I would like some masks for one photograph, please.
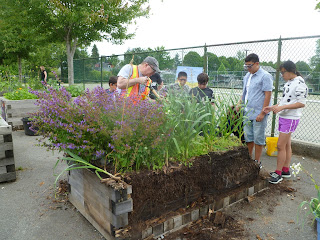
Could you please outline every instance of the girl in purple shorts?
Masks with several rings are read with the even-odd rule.
[[[306,103],[306,99],[308,91],[308,88],[304,80],[301,76],[301,74],[297,71],[296,66],[292,61],[287,61],[280,65],[280,71],[283,78],[286,82],[284,86],[283,95],[281,100],[279,104],[265,107],[263,111],[268,114],[271,110],[275,114],[279,113],[279,135],[277,147],[278,149],[277,163],[277,167],[275,171],[270,173],[271,177],[269,180],[270,183],[276,184],[280,182],[285,178],[291,177],[289,169],[292,154],[291,147],[291,135],[296,129],[298,125],[300,118],[302,114],[302,109]]]

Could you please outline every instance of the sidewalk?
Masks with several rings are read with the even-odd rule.
[[[22,169],[17,172],[17,181],[8,183],[0,183],[0,240],[37,240],[42,239],[51,240],[62,239],[66,240],[70,239],[93,240],[104,239],[84,217],[68,202],[57,202],[54,198],[54,190],[53,185],[55,178],[53,174],[53,168],[60,154],[49,152],[44,148],[35,146],[37,137],[26,136],[23,131],[13,131],[14,152],[16,169]],[[227,214],[232,214],[235,219],[243,221],[251,239],[258,239],[257,235],[263,239],[275,239],[286,240],[297,239],[312,240],[316,239],[316,232],[310,224],[310,216],[303,229],[297,222],[297,214],[300,203],[304,200],[309,200],[311,196],[315,196],[316,192],[312,183],[308,177],[302,173],[299,180],[292,178],[280,184],[270,186],[270,189],[256,195],[253,201],[236,204],[225,210]],[[320,167],[320,161],[309,158],[304,159],[300,156],[293,156],[293,162],[300,162],[316,179],[320,183],[319,173]],[[270,171],[274,171],[276,164],[276,157],[270,157],[263,153],[262,165],[263,164],[262,174],[266,175]],[[59,174],[63,169],[64,165],[60,164],[55,172]],[[65,174],[62,179],[66,178]]]

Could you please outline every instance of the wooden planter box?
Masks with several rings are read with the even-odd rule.
[[[128,213],[132,211],[133,207],[133,203],[130,195],[132,190],[130,185],[125,186],[125,189],[115,189],[103,183],[101,183],[96,174],[86,169],[78,169],[76,170],[70,170],[68,177],[68,182],[70,185],[70,189],[69,200],[88,221],[108,240],[114,239],[115,231],[120,228],[128,225]]]
[[[23,123],[21,120],[22,118],[31,116],[30,115],[30,113],[33,113],[38,111],[39,107],[35,105],[36,99],[16,100],[9,100],[3,97],[0,97],[1,101],[1,112],[2,118],[6,120],[8,124],[12,126],[15,129],[23,129]]]
[[[167,233],[173,232],[211,212],[219,210],[229,205],[237,202],[266,188],[268,182],[259,178],[259,168],[249,156],[247,148],[242,147],[237,149],[223,153],[211,153],[204,156],[200,156],[200,160],[195,160],[192,167],[180,166],[180,169],[166,172],[142,171],[138,173],[133,172],[126,175],[124,179],[129,184],[118,190],[100,181],[94,172],[86,169],[70,170],[68,180],[70,187],[70,201],[106,239],[144,239],[150,237],[158,237]],[[203,204],[190,208],[197,199],[205,197],[207,201]],[[183,213],[176,212],[179,209],[186,209]],[[248,165],[242,169],[241,165]],[[153,219],[162,219],[160,222]]]
[[[16,180],[15,164],[14,160],[13,149],[12,130],[12,126],[8,125],[6,121],[4,119],[0,118],[0,182],[3,182]]]

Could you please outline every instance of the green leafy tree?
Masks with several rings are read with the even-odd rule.
[[[183,63],[181,61],[178,53],[177,52],[174,58],[174,69],[178,68],[176,67],[179,66]]]
[[[92,51],[91,56],[93,58],[99,58],[99,52],[97,47],[95,43],[92,48],[92,49],[91,53]]]
[[[223,63],[221,63],[217,71],[219,75],[220,74],[228,74],[228,72],[226,68]]]
[[[105,0],[50,0],[46,1],[40,0],[19,0],[21,6],[26,13],[27,18],[23,20],[32,26],[42,25],[38,30],[37,34],[46,37],[47,41],[54,42],[64,42],[66,46],[66,51],[68,66],[68,80],[69,84],[74,84],[74,77],[73,60],[75,52],[78,47],[88,46],[91,42],[105,40],[115,43],[122,43],[123,40],[132,38],[135,34],[127,32],[128,26],[135,19],[149,14],[149,8],[144,6],[150,0],[127,0],[123,1]],[[19,9],[15,8],[16,12]]]
[[[183,61],[183,65],[193,67],[203,67],[203,59],[198,53],[194,51],[189,51],[184,57]]]
[[[207,54],[208,56],[208,70],[211,71],[217,71],[218,67],[219,69],[220,63],[219,59],[216,54],[208,52]]]
[[[306,62],[302,61],[298,61],[296,64],[297,70],[301,72],[307,72],[311,71],[311,68],[310,67]]]
[[[220,63],[220,67],[222,63],[224,67],[225,68],[228,70],[232,69],[231,68],[230,64],[225,56],[220,56],[219,59]]]
[[[162,45],[161,47],[157,47],[154,49],[149,48],[145,50],[146,49],[138,48],[130,49],[125,52],[124,60],[124,64],[127,64],[131,62],[132,58],[134,59],[133,64],[139,65],[147,56],[151,56],[157,59],[159,63],[159,68],[161,69],[165,69],[169,68],[169,69],[173,68],[174,64],[174,59],[171,58],[169,52],[165,51],[165,49]]]
[[[246,53],[242,51],[239,50],[236,55],[236,58],[240,61],[244,62],[244,61],[246,57]]]
[[[29,52],[37,46],[37,42],[39,42],[39,37],[36,33],[37,26],[34,28],[32,28],[28,25],[27,20],[28,15],[26,9],[21,7],[20,1],[0,0],[0,41],[3,47],[2,49],[2,56],[7,59],[10,59],[14,62],[18,62],[19,79],[22,80],[22,59],[27,59],[29,56]]]

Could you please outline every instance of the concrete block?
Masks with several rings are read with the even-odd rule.
[[[200,210],[198,209],[194,209],[196,210],[191,211],[191,221],[195,221],[199,219],[200,215]]]
[[[152,229],[153,231],[152,227],[147,228],[146,230],[142,231],[142,239],[146,238],[152,235]]]
[[[177,216],[173,218],[174,224],[174,228],[178,228],[178,227],[182,226],[182,216],[180,215],[178,216]]]
[[[209,209],[208,205],[201,207],[200,210],[200,216],[204,216],[208,214],[208,209]]]
[[[159,224],[155,226],[151,229],[153,229],[153,235],[156,236],[162,235],[164,232],[164,224],[162,223],[160,224]]]
[[[182,216],[182,225],[184,225],[190,222],[191,222],[191,212],[190,212],[188,213],[187,213],[183,215]]]
[[[172,230],[174,227],[174,219],[172,218],[170,219],[169,219],[163,223],[164,227],[164,232],[166,232]]]

